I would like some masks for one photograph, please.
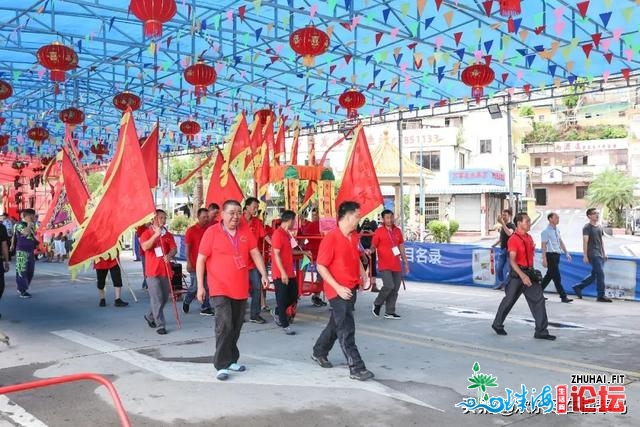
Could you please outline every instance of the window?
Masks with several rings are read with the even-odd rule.
[[[544,188],[538,188],[534,189],[534,195],[536,202],[535,202],[537,206],[546,206],[547,204],[547,190]]]
[[[538,117],[538,121],[542,121],[540,122],[544,121],[545,117],[544,115],[539,115]]]
[[[587,119],[591,118],[592,117],[591,113],[585,113],[584,117]]]
[[[431,170],[436,172],[440,171],[440,151],[426,151],[422,152],[411,152],[411,159],[419,165],[423,167]]]
[[[480,142],[480,153],[490,153],[492,152],[491,143],[492,142],[491,139],[481,139]]]
[[[542,163],[542,159],[539,157],[535,157],[534,160],[534,167],[541,167]]]
[[[459,153],[459,169],[464,169],[465,167],[465,155],[463,153]]]
[[[588,165],[588,156],[577,156],[575,159],[575,163],[573,163],[577,166]]]
[[[588,188],[587,186],[576,186],[576,199],[584,199]]]
[[[422,121],[419,119],[415,119],[411,120],[403,120],[402,123],[402,128],[403,130],[412,129],[421,129],[422,127]]]
[[[626,111],[619,111],[618,113],[618,117],[625,117],[626,115]]]
[[[626,165],[628,162],[628,155],[626,151],[619,150],[612,153],[610,153],[611,163],[615,165]]]

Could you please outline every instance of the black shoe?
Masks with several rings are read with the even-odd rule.
[[[144,318],[150,328],[156,328],[156,324],[155,321],[151,320],[149,320],[144,314]]]
[[[379,305],[373,305],[372,310],[372,312],[375,317],[379,317],[380,315],[381,306]]]
[[[125,307],[129,305],[129,303],[122,300],[122,299],[119,298],[115,300],[114,305],[116,307]]]
[[[364,381],[369,379],[374,378],[374,374],[370,371],[366,369],[363,369],[363,370],[355,372],[350,372],[350,377],[351,379],[355,379],[360,381]]]
[[[372,285],[371,292],[375,293],[379,293],[380,291],[378,287],[377,289],[377,285],[375,283]]]
[[[260,316],[261,315],[251,316],[250,321],[252,323],[262,324],[266,323],[265,319]]]
[[[561,302],[566,303],[570,303],[574,300],[572,299],[571,299],[565,296],[564,298],[561,298]]]
[[[102,299],[100,299],[99,303],[99,307],[106,307],[106,301],[103,297]]]
[[[386,313],[384,316],[385,319],[389,319],[400,320],[401,318],[401,316],[395,313]]]
[[[158,328],[156,332],[161,335],[166,335],[167,333],[166,329],[164,328]]]
[[[506,330],[502,327],[497,327],[493,325],[492,324],[492,329],[499,335],[504,336],[508,335],[507,334]]]
[[[313,360],[321,366],[321,367],[326,368],[331,368],[333,367],[332,363],[328,360],[326,356],[318,356],[312,355],[311,358]]]
[[[544,300],[546,301],[549,299],[546,297],[544,297]]]
[[[19,296],[20,298],[27,299],[32,298],[32,296],[29,292],[25,291],[21,292],[20,291]]]
[[[548,334],[541,334],[535,333],[534,336],[534,338],[538,339],[551,340],[555,340],[557,336],[546,333]]]
[[[274,323],[278,326],[280,327],[281,325],[281,323],[279,319],[279,316],[276,314],[275,309],[272,309],[270,312],[274,320]]]
[[[312,303],[314,307],[321,307],[327,304],[319,297],[315,296],[313,296],[312,299]]]
[[[185,314],[189,313],[189,311],[190,307],[188,303],[184,302],[183,301],[182,309]]]
[[[200,315],[205,316],[214,316],[214,313],[212,309],[210,308],[200,309]]]
[[[603,296],[601,297],[597,297],[597,301],[600,302],[606,302],[611,303],[612,301],[613,300],[607,297]]]
[[[582,291],[577,285],[572,287],[572,290],[573,288],[575,294],[578,299],[582,299]]]

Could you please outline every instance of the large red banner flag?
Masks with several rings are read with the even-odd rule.
[[[240,203],[244,198],[243,193],[231,170],[228,171],[228,178],[226,183],[222,184],[220,177],[223,165],[225,162],[222,152],[218,149],[217,150],[213,168],[212,168],[210,181],[206,197],[206,204],[207,206],[212,203],[216,203],[221,207],[226,200],[236,200]]]
[[[40,224],[37,235],[64,233],[76,227],[76,223],[73,219],[70,205],[69,205],[65,187],[60,179],[55,185],[51,202],[44,216],[40,221]]]
[[[85,217],[85,212],[87,203],[90,197],[86,177],[79,160],[78,153],[72,139],[71,130],[67,124],[65,127],[65,136],[63,141],[62,154],[62,176],[69,204],[76,221],[81,224]]]
[[[354,143],[342,180],[336,199],[336,211],[343,201],[354,201],[360,203],[360,212],[361,216],[365,216],[383,204],[383,200],[378,179],[374,167],[364,130],[362,125],[358,125],[355,131]]]
[[[298,165],[298,148],[299,144],[300,126],[298,119],[296,119],[292,125],[293,133],[292,143],[291,150],[290,163],[293,165]]]
[[[240,113],[236,118],[236,122],[233,128],[225,146],[225,153],[224,157],[225,161],[222,167],[220,176],[223,184],[226,184],[228,173],[232,164],[236,162],[239,158],[241,161],[251,147],[251,142],[250,135],[245,115],[244,113]]]
[[[146,172],[150,188],[153,189],[158,186],[158,157],[159,135],[159,123],[156,123],[155,127],[145,140],[141,147]]]
[[[275,164],[281,165],[283,159],[286,162],[285,135],[286,130],[285,121],[284,117],[280,117],[279,122],[278,131],[275,139],[274,148],[274,160]],[[285,157],[284,159],[281,158]]]
[[[106,259],[116,257],[121,245],[120,240],[123,234],[129,229],[147,223],[153,216],[156,210],[146,177],[145,167],[135,128],[133,117],[130,108],[122,117],[118,141],[114,156],[112,172],[104,186],[94,195],[95,204],[88,206],[85,219],[75,237],[76,242],[70,256],[68,264],[73,275],[81,267],[100,257]]]

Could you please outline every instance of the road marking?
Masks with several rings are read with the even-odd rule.
[[[346,369],[324,369],[315,366],[311,360],[305,362],[257,356],[243,353],[242,358],[252,359],[257,362],[250,365],[247,372],[234,375],[231,382],[241,384],[286,386],[357,389],[374,393],[401,401],[432,409],[444,413],[445,411],[380,383],[376,381],[367,381],[363,382],[349,379]],[[55,335],[84,346],[109,355],[173,381],[219,383],[214,377],[214,369],[212,365],[199,363],[162,361],[73,330],[51,331]]]
[[[21,427],[49,427],[33,415],[26,411],[25,409],[13,402],[5,395],[0,395],[0,415],[9,419],[14,423]]]

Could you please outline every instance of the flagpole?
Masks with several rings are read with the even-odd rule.
[[[139,302],[135,294],[135,293],[130,285],[129,277],[128,275],[122,266],[119,260],[119,258],[116,258],[117,263],[120,268],[121,272],[124,273],[125,281],[127,287],[130,291],[135,302],[135,304]]]
[[[167,276],[169,283],[170,297],[171,295],[172,304],[175,316],[178,329],[181,329],[181,324],[177,307],[175,294],[173,288],[171,281],[172,276],[168,261],[165,261],[164,263]]]

